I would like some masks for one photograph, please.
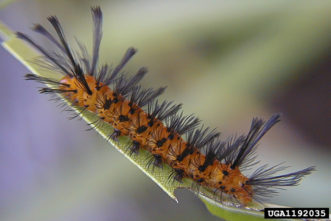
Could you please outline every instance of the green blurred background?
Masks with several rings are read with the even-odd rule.
[[[300,169],[315,164],[317,171],[304,179],[298,187],[289,188],[270,200],[271,203],[300,207],[331,206],[330,148],[331,102],[330,96],[331,68],[331,1],[184,1],[180,0],[174,1],[55,1],[45,0],[41,1],[0,1],[0,18],[9,28],[31,34],[45,47],[52,47],[46,40],[35,34],[29,28],[36,23],[47,25],[46,16],[57,15],[62,22],[68,38],[74,36],[91,48],[92,34],[92,24],[90,6],[101,5],[104,14],[103,37],[101,48],[101,63],[117,64],[128,47],[133,45],[139,52],[125,69],[132,74],[141,66],[147,66],[150,72],[141,84],[147,87],[169,86],[162,98],[183,103],[186,114],[195,113],[207,125],[218,128],[222,133],[222,137],[246,132],[249,128],[251,119],[256,116],[267,118],[277,111],[283,113],[283,121],[270,131],[258,146],[258,159],[263,163],[276,164],[282,162],[292,166],[288,171]],[[179,190],[175,193],[180,201],[177,205],[151,180],[93,131],[84,131],[88,128],[83,121],[67,121],[68,114],[61,112],[54,103],[48,101],[49,97],[37,94],[37,88],[41,85],[23,81],[23,75],[28,71],[11,55],[0,47],[0,67],[2,79],[0,83],[1,114],[0,145],[0,219],[4,221],[15,220],[173,220],[219,220],[208,213],[205,207],[195,195],[186,190]]]

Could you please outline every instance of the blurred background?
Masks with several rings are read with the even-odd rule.
[[[187,114],[193,113],[200,117],[206,125],[219,128],[223,137],[247,132],[252,118],[256,116],[267,118],[276,112],[282,112],[283,120],[268,133],[259,145],[258,158],[261,162],[272,165],[283,162],[292,167],[287,171],[292,171],[315,165],[318,171],[306,177],[300,185],[280,192],[279,196],[272,198],[268,202],[295,207],[331,207],[330,173],[331,113],[330,85],[331,79],[331,1],[257,1],[243,2],[215,1],[86,1],[71,0],[51,1],[8,1],[0,1],[0,20],[13,30],[28,33],[46,47],[51,48],[49,42],[29,30],[35,22],[47,25],[46,16],[57,15],[62,23],[68,38],[74,43],[73,35],[91,49],[92,29],[90,6],[101,5],[104,14],[103,37],[101,48],[101,63],[117,64],[128,47],[133,45],[139,52],[125,69],[132,74],[141,66],[147,66],[150,72],[141,84],[147,87],[169,86],[162,98],[182,103]],[[0,47],[0,70],[1,74],[0,89],[0,221],[71,220],[220,220],[208,213],[203,203],[192,193],[187,190],[175,191],[180,203],[174,202],[151,180],[93,131],[84,131],[89,127],[82,121],[76,120],[68,121],[69,115],[61,111],[48,97],[37,93],[38,83],[24,81],[23,76],[28,70],[10,54]]]

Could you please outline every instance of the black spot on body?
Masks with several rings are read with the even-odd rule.
[[[221,191],[222,190],[225,190],[225,186],[220,186]]]
[[[166,138],[162,138],[162,139],[157,141],[157,146],[160,147],[165,143],[167,139]]]
[[[130,114],[134,114],[136,110],[137,109],[131,108],[129,111]]]
[[[119,117],[119,121],[122,122],[129,121],[129,118],[128,117],[124,115],[120,115]]]
[[[177,160],[180,162],[187,156],[193,153],[194,151],[194,149],[188,146],[187,146],[183,152],[179,155],[177,156]]]
[[[168,137],[168,139],[172,140],[174,138],[174,134],[171,133]]]
[[[106,99],[104,104],[103,107],[105,109],[109,109],[111,105],[112,102],[111,99]]]
[[[202,172],[206,169],[203,165],[201,166],[199,166],[198,169],[201,173]]]
[[[228,176],[229,174],[229,172],[225,170],[221,171],[223,172],[224,176]]]
[[[152,127],[154,123],[153,120],[151,120],[148,122],[148,126],[151,127]]]
[[[145,126],[139,126],[141,127],[137,128],[136,132],[139,134],[142,133],[147,130],[147,127]]]
[[[235,189],[233,188],[231,188],[231,192],[235,192]]]

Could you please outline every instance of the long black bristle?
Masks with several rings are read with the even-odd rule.
[[[65,36],[61,25],[56,16],[51,16],[47,18],[49,19],[48,20],[51,24],[55,30],[59,38],[61,43],[65,50],[66,54],[68,57],[71,63],[74,68],[77,66],[76,63],[76,62],[73,56],[70,48],[65,38]]]
[[[42,25],[38,24],[36,24],[33,28],[34,31],[44,36],[50,40],[52,42],[63,52],[65,52],[65,50],[61,44],[54,38],[52,34],[49,33]]]
[[[215,130],[217,129],[212,129],[212,130],[208,127],[204,127],[203,125],[200,129],[196,129],[192,131],[189,132],[187,136],[187,143],[191,146],[193,146],[199,149],[204,147],[206,145],[211,142],[215,139],[219,137],[220,133]]]
[[[93,49],[92,64],[91,69],[89,74],[91,75],[95,75],[96,74],[95,72],[98,61],[99,53],[99,49],[102,37],[102,12],[99,6],[94,8],[92,8],[92,13],[94,25],[93,38]]]
[[[84,69],[84,73],[89,73],[90,75],[91,66],[90,61],[90,57],[88,52],[86,46],[81,43],[76,39],[75,39],[80,51],[80,53],[76,53],[79,55],[79,60],[84,64],[82,65],[81,66],[85,65],[84,66],[85,70]]]
[[[32,41],[30,37],[20,32],[17,32],[16,34],[18,38],[19,38],[27,42],[37,49],[38,50],[51,62],[62,70],[64,74],[67,74],[72,76],[68,70],[64,67],[52,56],[42,47],[34,42],[35,41]]]
[[[231,167],[233,169],[236,167],[241,165],[247,157],[253,153],[257,143],[270,128],[280,121],[280,114],[275,114],[265,123],[264,124],[263,120],[257,118],[253,119],[249,132],[247,135],[245,140],[241,146],[235,159]]]
[[[216,158],[217,152],[219,148],[221,148],[223,147],[219,145],[221,144],[216,138],[216,140],[214,139],[205,146],[204,152],[206,157],[204,163],[198,167],[199,171],[203,172],[207,167],[213,164],[214,160],[218,159]]]
[[[143,88],[139,85],[137,85],[131,90],[130,101],[130,102],[135,103],[140,107],[143,107],[149,103],[153,102],[153,101],[165,91],[166,87],[162,87],[155,90],[151,88],[145,89],[141,89]]]
[[[60,85],[64,86],[69,87],[70,85],[63,83],[60,82],[56,80],[54,80],[47,78],[39,76],[32,74],[26,74],[25,77],[26,80],[32,80],[36,81],[40,83],[54,85]]]
[[[47,94],[56,93],[65,93],[70,92],[77,93],[77,90],[68,90],[60,89],[46,88],[42,88],[38,91],[41,93],[49,93]]]
[[[125,65],[132,57],[136,52],[137,50],[131,47],[126,52],[121,61],[115,68],[112,72],[110,76],[106,79],[104,79],[104,84],[107,85],[111,84],[113,81],[117,76]]]
[[[123,96],[125,96],[130,93],[130,91],[134,90],[136,84],[146,75],[147,71],[147,69],[143,67],[141,68],[140,68],[136,74],[129,79],[126,78],[125,75],[121,75],[120,77],[115,80],[114,84],[115,84],[114,88],[115,92],[122,95]]]
[[[258,200],[258,199],[268,197],[275,195],[278,191],[277,190],[283,187],[292,186],[298,185],[302,178],[307,175],[314,171],[315,171],[315,167],[310,167],[294,172],[286,174],[275,176],[273,175],[275,174],[287,168],[288,167],[282,166],[280,164],[275,166],[269,167],[266,165],[259,167],[249,178],[249,180],[245,183],[253,186],[254,192],[254,198]]]
[[[171,130],[176,132],[181,135],[186,133],[194,129],[200,124],[200,120],[194,116],[192,115],[184,116],[182,112],[179,114],[175,115],[169,119],[166,123],[168,128]]]
[[[161,103],[160,104],[157,100],[156,102],[150,103],[148,106],[148,111],[149,115],[153,118],[156,118],[160,120],[163,120],[177,113],[180,109],[182,105],[183,104],[173,104],[173,102],[165,101],[164,101]]]
[[[240,136],[238,137],[229,137],[226,142],[225,140],[219,144],[223,147],[222,148],[218,148],[217,154],[216,156],[219,161],[222,161],[226,163],[227,164],[231,164],[233,163],[240,146],[243,142],[244,142],[245,138],[244,136]]]
[[[100,88],[100,83],[104,81],[103,80],[107,74],[108,72],[108,65],[106,64],[107,65],[103,65],[101,68],[101,69],[96,77],[97,82],[97,86],[95,87]]]
[[[92,93],[92,92],[88,85],[84,76],[84,74],[81,67],[80,66],[75,60],[68,43],[66,40],[62,27],[56,16],[52,16],[48,17],[48,20],[51,24],[55,30],[59,38],[61,43],[65,50],[66,54],[70,61],[72,65],[72,71],[79,81],[84,87],[89,95],[93,94]]]

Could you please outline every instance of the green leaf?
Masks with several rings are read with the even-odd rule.
[[[227,220],[236,221],[240,221],[244,220],[247,221],[260,220],[264,220],[263,216],[263,212],[258,212],[258,211],[242,209],[231,207],[227,207],[216,203],[208,198],[204,197],[200,197],[205,204],[208,210],[214,215],[223,219]]]
[[[187,188],[196,193],[196,190],[192,189],[192,181],[189,179],[184,179],[182,183],[169,181],[172,170],[168,165],[164,165],[163,168],[155,168],[152,170],[148,168],[146,160],[150,154],[149,152],[143,150],[142,149],[138,155],[131,155],[126,151],[129,140],[127,137],[120,137],[118,143],[108,138],[113,129],[108,123],[102,122],[94,126],[97,132],[110,143],[120,152],[135,165],[139,168],[168,194],[173,199],[178,202],[174,192],[178,188]],[[33,73],[40,76],[56,79],[63,77],[59,74],[43,68],[38,65],[35,59],[42,56],[24,42],[16,37],[12,31],[0,22],[0,35],[7,40],[2,43],[2,46],[21,62]],[[263,208],[257,203],[250,204],[251,209],[245,208],[236,208],[218,203],[211,199],[215,198],[214,194],[209,190],[201,187],[199,190],[199,196],[204,202],[211,213],[226,220],[261,220],[263,214],[256,211]],[[87,123],[91,123],[99,119],[97,115],[91,112],[85,111],[81,114],[81,108],[74,107],[67,101],[66,101],[70,107],[74,109]],[[225,199],[224,198],[223,203],[229,203],[229,200]],[[52,87],[51,85],[47,85],[48,87]]]

